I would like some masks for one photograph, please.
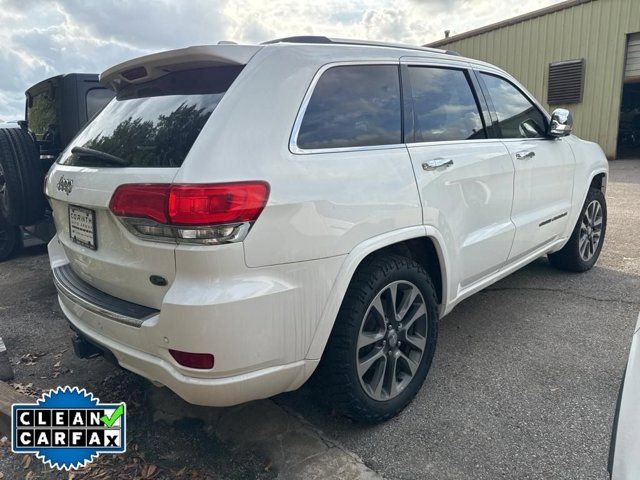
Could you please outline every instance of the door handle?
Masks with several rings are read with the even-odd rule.
[[[522,151],[516,153],[515,156],[517,160],[526,160],[534,157],[536,152],[532,151]]]
[[[453,165],[453,160],[449,159],[439,158],[434,159],[425,161],[422,165],[423,170],[428,171],[432,171],[441,168],[447,168]]]

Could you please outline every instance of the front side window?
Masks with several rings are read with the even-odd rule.
[[[512,84],[506,80],[491,74],[481,73],[482,77],[492,99],[494,108],[498,119],[503,138],[539,138],[545,136],[546,128],[546,119],[537,107]]]
[[[297,137],[297,146],[302,149],[340,148],[398,144],[402,143],[401,124],[401,105],[398,67],[394,65],[352,65],[333,67],[325,71],[318,81],[306,109]]]
[[[415,118],[415,142],[449,141],[486,138],[486,133],[476,100],[465,72],[461,70],[441,68],[410,66],[409,72],[413,101],[413,107]]]

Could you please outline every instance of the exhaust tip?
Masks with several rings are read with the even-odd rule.
[[[79,358],[83,359],[94,358],[103,355],[103,350],[76,333],[72,340],[73,348],[75,355]]]

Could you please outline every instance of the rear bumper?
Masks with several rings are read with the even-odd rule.
[[[153,309],[122,300],[100,291],[85,282],[74,273],[69,264],[53,268],[53,275],[54,283],[59,293],[73,303],[81,306],[85,309],[98,315],[130,326],[141,327],[145,320],[160,314],[158,310]]]
[[[244,266],[242,245],[234,244],[226,250],[222,260],[217,259],[215,265],[207,264],[210,252],[196,250],[183,253],[183,273],[177,275],[165,297],[160,309],[156,310],[127,302],[102,292],[74,276],[63,248],[55,237],[49,244],[49,253],[61,308],[73,328],[90,341],[111,353],[122,367],[169,388],[190,403],[213,406],[228,406],[271,396],[300,387],[314,371],[320,359],[305,358],[333,280],[332,276],[342,262],[340,258],[256,269],[247,269],[238,274],[238,265]],[[169,348],[188,352],[211,353],[215,356],[215,367],[210,370],[196,370],[179,365],[169,353]],[[226,274],[227,263],[235,265],[235,273]]]
[[[190,377],[180,372],[172,365],[162,358],[126,346],[90,328],[80,320],[80,317],[94,314],[73,303],[63,295],[59,295],[59,301],[63,312],[72,326],[97,345],[111,352],[122,367],[146,378],[153,382],[166,386],[188,402],[193,404],[219,407],[235,405],[253,400],[265,398],[300,387],[317,366],[317,360],[304,360],[289,364],[262,369],[239,375],[214,379]]]

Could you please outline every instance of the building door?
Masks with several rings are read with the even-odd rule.
[[[625,70],[625,82],[640,81],[640,32],[628,36]]]
[[[617,158],[640,158],[640,33],[635,33],[628,36],[624,81],[621,104],[617,148]]]

